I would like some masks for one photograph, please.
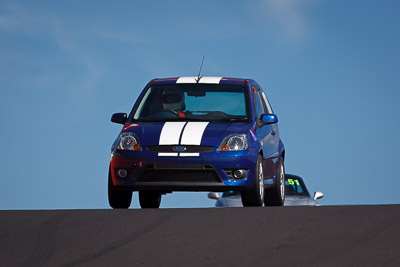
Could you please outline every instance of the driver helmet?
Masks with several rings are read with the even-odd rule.
[[[183,111],[185,108],[184,98],[184,94],[181,90],[172,88],[168,88],[163,91],[162,96],[162,103],[163,109],[167,110],[176,111]]]

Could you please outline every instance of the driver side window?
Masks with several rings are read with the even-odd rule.
[[[273,114],[273,111],[271,106],[269,102],[267,97],[266,96],[264,92],[262,92],[262,97],[266,106],[267,112],[267,114]]]
[[[256,112],[257,118],[260,118],[261,115],[267,113],[265,109],[260,95],[260,91],[257,91],[256,94],[256,104],[255,102],[256,108]]]

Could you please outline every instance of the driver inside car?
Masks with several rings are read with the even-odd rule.
[[[185,117],[185,115],[183,112],[185,109],[184,94],[182,91],[178,90],[170,89],[165,89],[161,96],[162,98],[162,106],[165,111],[169,111],[174,113],[179,117]]]

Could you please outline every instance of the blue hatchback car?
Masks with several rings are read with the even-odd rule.
[[[112,147],[108,181],[108,195],[109,203],[112,208],[129,208],[133,191],[139,191],[139,200],[141,208],[159,208],[161,201],[161,195],[175,191],[240,191],[243,206],[283,205],[285,196],[285,175],[284,166],[285,150],[279,134],[278,121],[264,92],[258,83],[250,79],[215,77],[181,77],[175,78],[154,79],[147,84],[129,114],[123,113],[114,113],[110,121],[124,125]]]

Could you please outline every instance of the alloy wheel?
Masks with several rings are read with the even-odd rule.
[[[259,165],[258,175],[259,183],[259,190],[261,201],[264,201],[264,182],[263,171],[262,162],[260,162]]]

